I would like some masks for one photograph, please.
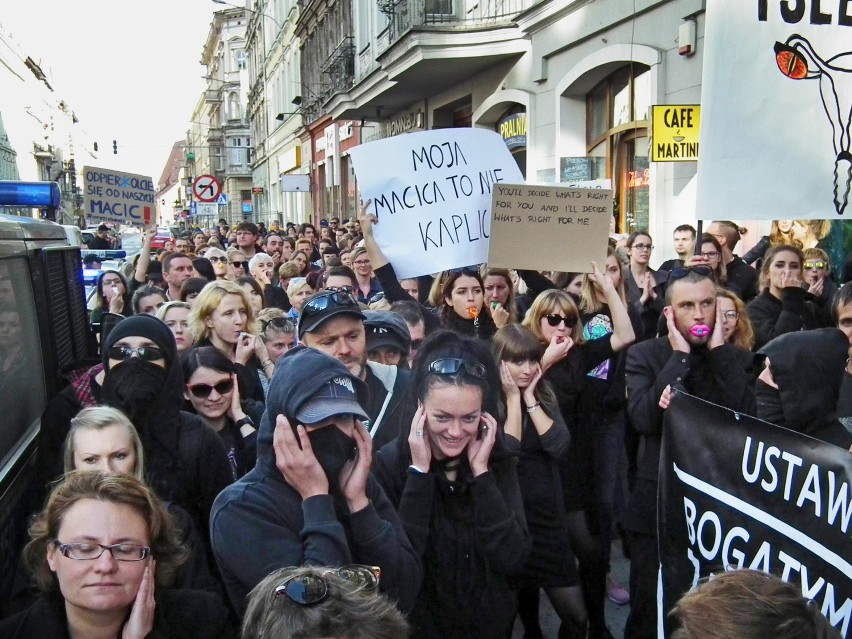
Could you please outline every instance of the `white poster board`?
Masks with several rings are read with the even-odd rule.
[[[780,2],[776,0],[708,0],[704,47],[701,111],[700,152],[697,176],[697,218],[702,219],[838,219],[851,218],[850,185],[852,178],[850,143],[852,109],[852,6],[847,2]]]
[[[91,220],[110,221],[127,225],[136,225],[141,226],[149,224],[156,219],[155,204],[156,189],[151,177],[92,167],[83,167],[84,193],[84,209],[86,218]]]
[[[377,215],[379,223],[374,230],[376,242],[401,279],[486,262],[490,232],[492,187],[500,182],[521,183],[524,177],[499,134],[487,129],[460,129],[440,129],[397,136],[353,147],[349,150],[363,200],[372,199],[371,212]]]

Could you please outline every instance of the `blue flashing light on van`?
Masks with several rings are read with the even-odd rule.
[[[56,182],[34,182],[4,181],[0,180],[0,206],[15,206],[59,209],[61,197],[59,186]]]

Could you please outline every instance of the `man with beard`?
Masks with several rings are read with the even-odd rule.
[[[103,347],[103,363],[91,369],[65,389],[49,403],[42,418],[38,456],[41,479],[48,483],[62,474],[62,446],[72,419],[83,407],[105,404],[121,410],[137,428],[143,447],[147,481],[161,499],[175,503],[190,513],[202,538],[207,538],[209,512],[216,496],[231,480],[225,447],[217,434],[202,423],[198,416],[182,411],[184,382],[174,336],[163,322],[149,315],[138,315],[123,320],[111,331]]]
[[[626,639],[655,639],[657,635],[656,593],[659,564],[656,535],[657,483],[664,411],[669,404],[673,387],[706,400],[740,412],[755,414],[754,382],[751,353],[725,342],[720,308],[716,302],[716,287],[709,267],[675,268],[669,276],[664,313],[669,334],[636,344],[627,351],[626,374],[629,416],[633,427],[641,437],[637,475],[622,525],[627,532],[631,558],[630,588],[631,609],[625,629]]]
[[[411,381],[411,372],[402,368],[368,360],[366,332],[364,322],[365,316],[351,292],[340,289],[335,291],[321,291],[306,299],[302,307],[297,328],[298,340],[308,346],[319,350],[335,358],[344,364],[350,372],[366,384],[367,392],[363,406],[369,418],[365,423],[373,442],[373,446],[379,448],[409,428],[416,409],[415,401],[408,392]]]
[[[410,610],[420,588],[421,566],[394,508],[370,472],[372,449],[370,437],[361,420],[367,418],[358,400],[366,391],[365,385],[340,362],[316,350],[300,346],[280,358],[269,389],[266,410],[259,429],[257,443],[257,464],[253,470],[219,494],[211,514],[211,537],[214,553],[232,605],[241,616],[245,611],[249,592],[273,570],[294,565],[340,566],[357,563],[381,568],[381,589],[404,611]]]

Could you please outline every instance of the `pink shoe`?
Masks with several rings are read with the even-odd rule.
[[[630,602],[630,594],[611,574],[607,576],[607,594],[609,599],[614,603],[620,606],[624,605]]]

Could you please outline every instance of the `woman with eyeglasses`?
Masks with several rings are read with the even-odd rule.
[[[725,289],[718,289],[717,294],[717,303],[720,308],[720,313],[722,318],[724,339],[727,344],[729,342],[749,352],[754,346],[754,332],[743,301],[734,293]]]
[[[271,573],[252,590],[242,629],[242,639],[290,639],[310,637],[345,637],[349,639],[408,639],[410,627],[402,614],[390,600],[376,589],[382,575],[372,566],[350,565],[334,569],[314,566],[281,568]]]
[[[190,329],[196,341],[196,346],[214,346],[236,365],[241,397],[264,401],[263,392],[255,370],[261,367],[265,368],[265,362],[258,362],[256,356],[256,333],[257,329],[254,311],[248,296],[238,283],[226,281],[218,281],[207,284],[196,299],[189,317]]]
[[[164,304],[157,309],[155,316],[166,324],[172,332],[175,338],[177,350],[180,354],[192,347],[194,343],[194,339],[189,329],[189,324],[188,317],[192,306],[188,302],[172,301]]]
[[[654,247],[651,237],[647,231],[641,230],[630,234],[625,242],[629,259],[629,267],[624,274],[624,279],[629,303],[637,312],[642,319],[643,327],[642,335],[636,335],[637,341],[654,338],[657,333],[658,322],[665,303],[662,276],[649,267],[650,259]]]
[[[516,604],[507,577],[520,571],[531,548],[513,456],[505,444],[503,432],[494,416],[498,410],[500,379],[497,367],[484,342],[441,330],[423,341],[411,378],[419,404],[408,435],[401,435],[381,448],[376,457],[375,474],[391,501],[396,505],[411,542],[422,561],[425,579],[410,617],[415,638],[495,638],[511,636]]]
[[[71,420],[71,425],[64,447],[64,471],[86,470],[112,474],[121,473],[131,475],[145,483],[143,445],[134,426],[120,410],[106,406],[94,406],[83,410]],[[176,571],[174,587],[187,588],[221,593],[221,586],[212,575],[208,560],[208,546],[206,540],[199,535],[196,526],[188,512],[174,502],[163,502],[169,513],[176,521],[179,544],[189,550],[187,561]]]
[[[54,487],[44,508],[32,522],[29,529],[30,541],[24,549],[24,559],[41,594],[32,606],[0,623],[0,636],[9,639],[42,638],[106,638],[141,639],[145,637],[235,637],[226,609],[215,594],[203,591],[167,589],[176,567],[185,560],[185,552],[179,545],[172,519],[150,489],[130,475],[75,470]]]
[[[371,299],[377,294],[382,292],[382,288],[373,273],[370,257],[365,247],[357,247],[351,253],[350,257],[353,270],[356,276],[355,289],[352,291],[359,303],[368,304]]]
[[[101,273],[96,282],[96,300],[95,305],[91,312],[90,320],[91,324],[100,324],[103,313],[107,312],[125,315],[132,315],[131,295],[125,277],[116,270],[106,270]]]
[[[218,433],[224,444],[233,482],[254,467],[256,459],[256,424],[260,423],[264,408],[263,403],[248,399],[241,402],[236,378],[236,369],[233,363],[215,347],[207,346],[190,350],[181,356],[181,363],[186,384],[184,395],[192,412],[199,416],[204,423]]]
[[[570,541],[558,461],[567,451],[570,440],[569,432],[563,420],[553,391],[543,379],[540,363],[545,348],[528,329],[515,323],[497,331],[492,341],[491,349],[500,371],[505,403],[503,410],[505,441],[508,447],[518,452],[517,472],[528,526],[532,540],[532,552],[521,571],[510,577],[510,585],[519,591],[519,614],[527,637],[542,637],[538,621],[538,591],[543,588],[561,620],[560,636],[574,636],[585,631],[587,616]]]
[[[605,634],[604,599],[606,595],[607,555],[603,547],[596,504],[599,485],[602,496],[607,484],[602,477],[612,478],[612,469],[607,470],[600,462],[601,456],[618,452],[595,451],[596,436],[590,432],[591,415],[587,416],[580,407],[583,394],[592,392],[586,388],[585,376],[591,371],[608,363],[612,366],[615,355],[634,342],[635,334],[626,305],[622,301],[612,279],[602,273],[593,263],[593,273],[588,276],[591,285],[601,294],[606,305],[606,316],[611,322],[611,328],[603,316],[594,320],[589,338],[585,338],[579,310],[570,294],[561,290],[546,291],[536,299],[523,323],[537,338],[545,350],[541,362],[544,378],[553,386],[561,413],[572,435],[572,444],[561,466],[572,546],[580,561],[580,578],[585,594],[591,632],[596,636]],[[595,476],[599,471],[603,474],[599,481]]]
[[[806,298],[807,291],[803,287],[803,270],[804,256],[799,248],[789,245],[781,245],[770,248],[766,253],[759,277],[760,294],[747,304],[747,311],[755,332],[755,349],[758,349],[779,335],[800,330],[808,330],[825,326],[824,318],[815,304]]]

